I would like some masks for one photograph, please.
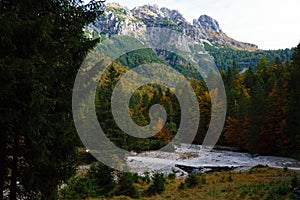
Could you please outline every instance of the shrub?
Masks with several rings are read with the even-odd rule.
[[[185,187],[185,185],[182,181],[178,187],[179,190],[183,190]]]
[[[155,173],[153,176],[152,181],[153,181],[151,185],[148,188],[146,192],[147,195],[161,194],[165,189],[165,185],[166,181],[164,175],[161,173]]]
[[[294,175],[292,179],[291,180],[290,184],[292,188],[292,189],[298,187],[300,184],[298,179],[295,173],[294,174]]]
[[[101,163],[95,163],[97,164],[93,164],[90,168],[87,175],[88,178],[93,180],[93,181],[100,189],[99,188],[99,193],[102,195],[106,195],[110,193],[115,187],[116,184],[114,180],[114,175],[113,177],[114,170],[111,168]]]
[[[144,176],[141,177],[142,182],[145,183],[149,184],[151,180],[149,174],[149,172],[144,172]]]
[[[280,199],[284,196],[289,193],[290,189],[287,183],[283,181],[277,181],[275,182],[271,182],[266,185],[266,193],[264,197],[264,199],[269,199],[271,200],[276,199]]]
[[[133,184],[136,180],[136,178],[135,174],[129,173],[124,173],[126,172],[122,173],[121,174],[119,180],[119,181],[115,190],[113,193],[113,195],[123,195],[128,196],[133,198],[137,198],[140,196],[136,188]]]
[[[84,199],[88,197],[95,197],[97,196],[99,192],[99,188],[93,181],[93,180],[86,178],[88,177],[82,176],[80,177],[74,177],[69,180],[67,184],[60,192],[62,199]]]
[[[84,199],[88,197],[105,196],[106,196],[111,193],[111,192],[115,186],[115,182],[113,176],[113,174],[114,170],[100,163],[92,164],[87,174],[76,177],[71,178],[67,183],[67,184],[60,192],[63,200],[64,199]]]
[[[195,187],[199,182],[199,178],[197,177],[195,173],[190,173],[187,177],[185,181],[186,186],[189,188]]]
[[[174,173],[170,173],[169,175],[168,173],[168,178],[172,180],[174,180],[176,178],[176,174]]]

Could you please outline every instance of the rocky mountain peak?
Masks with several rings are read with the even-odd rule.
[[[140,18],[138,19],[143,19],[154,20],[154,19],[163,17],[164,15],[160,10],[158,6],[156,5],[143,5],[145,6],[140,6],[133,9],[131,11],[135,17]]]
[[[186,20],[179,11],[175,10],[171,10],[167,8],[163,7],[164,8],[159,9],[166,15],[164,16],[168,18],[176,24],[179,25],[177,24],[185,23],[189,23]]]
[[[121,4],[115,3],[109,3],[106,5],[106,9],[103,15],[102,15],[96,20],[92,23],[87,26],[87,30],[88,29],[90,33],[90,37],[93,37],[93,32],[96,32],[96,35],[102,34],[111,35],[116,34],[121,35],[125,35],[129,34],[133,32],[137,33],[141,32],[146,31],[146,25],[141,21],[135,18],[130,10],[126,7],[119,5]]]
[[[160,8],[156,5],[143,5],[145,6],[140,6],[135,8],[131,10],[133,15],[133,16],[142,21],[147,25],[162,25],[160,24],[169,25],[179,25],[184,23],[188,23],[186,20],[179,11],[166,8]]]
[[[108,3],[104,14],[91,24],[86,27],[93,36],[94,33],[112,35],[112,34],[125,35],[134,33],[135,34],[142,34],[147,31],[146,27],[156,26],[157,27],[167,27],[174,30],[179,31],[194,39],[196,42],[208,41],[214,45],[221,46],[228,46],[235,49],[254,51],[258,48],[256,45],[237,41],[227,36],[221,29],[218,22],[208,15],[202,15],[197,19],[193,20],[192,24],[185,19],[179,11],[166,8],[160,8],[156,5],[146,5],[137,7],[131,10],[116,3]]]
[[[122,8],[120,9],[126,8],[122,6],[118,3],[107,3],[107,6],[109,7],[118,8]]]
[[[193,25],[199,28],[201,28],[207,31],[214,32],[223,33],[220,27],[218,22],[214,19],[211,17],[207,15],[202,15],[197,19],[199,20],[193,20]]]

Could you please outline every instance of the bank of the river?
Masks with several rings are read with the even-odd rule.
[[[141,174],[145,171],[151,172],[156,171],[162,172],[166,174],[170,173],[175,170],[178,171],[177,176],[186,176],[186,173],[182,170],[174,166],[177,165],[183,165],[198,168],[209,166],[224,166],[233,167],[235,172],[242,171],[246,171],[255,166],[260,165],[273,167],[280,168],[286,167],[295,170],[300,170],[300,161],[291,158],[270,156],[254,156],[248,153],[224,150],[216,150],[206,151],[202,149],[201,145],[193,145],[181,144],[180,147],[176,147],[174,152],[152,151],[145,152],[130,156],[127,158],[127,162],[133,171],[137,172]]]

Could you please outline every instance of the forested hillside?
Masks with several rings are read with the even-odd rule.
[[[299,144],[300,144],[299,123],[300,119],[298,106],[299,100],[299,44],[291,61],[286,61],[282,62],[276,58],[274,60],[268,61],[266,57],[261,57],[253,68],[251,67],[243,73],[240,73],[235,61],[227,71],[221,70],[226,90],[227,100],[227,118],[222,136],[219,141],[220,145],[234,146],[246,151],[268,155],[274,155],[299,157],[300,153]],[[157,103],[164,105],[167,111],[168,119],[166,124],[160,133],[153,138],[143,139],[137,139],[127,135],[120,130],[113,120],[110,105],[110,96],[115,85],[122,76],[127,71],[131,68],[131,60],[137,61],[141,64],[153,61],[165,62],[156,57],[155,53],[150,50],[140,54],[132,52],[120,58],[112,64],[105,74],[100,82],[97,95],[96,102],[99,120],[104,128],[108,129],[112,140],[117,144],[125,149],[138,151],[156,149],[172,140],[174,136],[177,132],[180,121],[180,107],[174,95],[172,90],[156,85],[148,85],[141,88],[135,92],[131,99],[130,110],[132,119],[139,125],[147,125],[149,121],[148,111],[151,106]],[[209,92],[204,81],[196,78],[187,76],[197,96],[201,115],[201,120],[197,135],[194,142],[198,144],[202,143],[208,127],[210,119],[210,113],[211,105]],[[163,74],[157,74],[158,79]],[[181,67],[181,72],[186,69]],[[218,91],[209,91],[213,93]]]
[[[300,135],[299,130],[300,115],[299,108],[299,66],[300,44],[296,49],[291,62],[281,62],[277,58],[273,61],[268,62],[265,57],[260,58],[255,71],[251,68],[242,74],[237,72],[237,68],[235,65],[224,74],[224,79],[226,87],[228,102],[227,122],[224,128],[224,139],[227,144],[236,146],[236,145],[251,152],[266,154],[282,155],[299,157],[300,153],[299,144]]]
[[[76,131],[72,110],[72,97],[74,82],[83,61],[96,45],[106,40],[110,45],[113,36],[101,32],[90,37],[84,29],[103,16],[106,21],[108,15],[104,14],[103,1],[92,0],[86,5],[80,0],[18,0],[12,1],[2,0],[0,4],[0,96],[1,106],[0,125],[1,129],[0,148],[0,199],[30,199],[53,200],[61,198],[66,199],[84,199],[90,197],[104,198],[122,194],[134,198],[144,197],[155,198],[165,190],[166,180],[165,176],[155,172],[152,178],[146,172],[143,176],[117,171],[100,163],[89,166],[94,160],[88,152],[95,149],[85,149]],[[192,25],[184,21],[179,13],[166,9],[159,9],[154,6],[145,6],[134,11],[137,17],[142,17],[140,10],[146,10],[144,14],[155,11],[155,23],[163,20],[165,28],[172,27],[174,22],[184,22],[186,30],[195,30],[194,34],[198,40],[193,47],[199,57],[212,64],[212,54],[224,81],[227,98],[227,111],[226,122],[218,144],[224,146],[237,147],[241,150],[255,154],[286,156],[300,159],[300,44],[292,50],[261,51],[251,44],[238,42],[227,36],[218,27],[204,26],[202,20],[215,21],[207,16],[200,17],[197,23]],[[204,80],[195,69],[183,52],[180,57],[173,52],[148,48],[129,52],[112,61],[97,82],[96,93],[92,100],[92,105],[95,109],[99,123],[109,139],[117,146],[133,153],[150,150],[156,150],[169,143],[180,144],[185,138],[172,141],[178,131],[182,110],[174,92],[183,93],[186,88],[182,87],[170,88],[156,84],[146,84],[136,90],[129,101],[129,111],[131,119],[138,125],[147,125],[150,121],[149,110],[152,105],[159,104],[165,108],[168,117],[165,124],[159,132],[152,137],[144,139],[134,137],[125,133],[117,126],[112,113],[111,98],[115,87],[120,78],[137,65],[153,63],[152,68],[162,64],[168,65],[186,77],[194,91],[197,98],[201,116],[194,143],[202,144],[210,122],[212,105],[211,98],[221,93],[216,87],[208,88]],[[270,196],[274,199],[288,196],[290,188],[299,186],[297,176],[286,169],[282,171],[272,169],[270,174],[263,169],[259,172],[266,173],[271,181],[257,180],[264,183],[253,185],[251,171],[233,176],[229,173],[224,175],[217,174],[207,178],[211,198],[225,197],[221,194],[217,197],[211,194],[215,189],[215,183],[221,181],[220,194],[229,189],[234,196],[231,182],[237,180],[235,187],[240,188],[239,199],[257,192],[261,194],[258,198]],[[118,16],[111,14],[115,27],[101,27],[110,31],[127,31],[123,27],[144,31],[146,25],[125,10],[114,10]],[[174,184],[166,187],[177,194],[173,199],[185,197],[180,195],[185,188],[192,188],[206,183],[205,176],[192,174],[186,179],[176,180],[173,172],[166,181]],[[209,30],[216,27],[221,36],[214,39],[223,46],[204,44],[200,41],[216,35]],[[153,77],[154,82],[164,77],[177,78],[159,70]],[[96,51],[98,60],[110,60],[109,56]],[[128,39],[121,43],[125,49],[133,46],[132,40]],[[153,128],[162,126],[164,120],[159,117]],[[213,80],[216,75],[213,71],[208,71],[209,80]],[[116,160],[126,160],[125,156],[111,157]],[[242,184],[243,176],[247,176],[248,185]],[[112,54],[118,50],[106,48],[107,52]],[[251,52],[230,49],[232,48],[248,50],[257,50]],[[130,79],[124,88],[133,84]],[[93,71],[93,66],[82,73]],[[148,17],[144,22],[152,23]],[[130,22],[124,16],[132,17]],[[86,116],[82,115],[83,125]],[[171,196],[164,196],[160,198],[171,198]],[[185,99],[191,98],[186,94]],[[80,170],[85,167],[89,170]]]
[[[294,51],[293,47],[292,49],[269,50],[260,50],[252,51],[238,50],[222,46],[214,46],[205,42],[204,41],[205,49],[214,57],[215,61],[215,62],[219,69],[227,70],[232,67],[233,62],[235,62],[239,71],[242,71],[247,69],[250,67],[254,69],[255,69],[256,65],[261,57],[265,57],[269,62],[274,61],[279,62],[290,61],[292,57]]]

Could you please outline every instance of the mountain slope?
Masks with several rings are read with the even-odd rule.
[[[181,32],[193,39],[200,46],[201,54],[210,54],[213,58],[218,68],[226,70],[231,67],[234,61],[237,65],[238,69],[242,71],[250,67],[255,68],[258,61],[262,56],[266,57],[269,62],[279,58],[282,62],[291,59],[293,53],[293,49],[271,50],[267,51],[258,49],[257,45],[237,41],[225,34],[216,20],[206,15],[201,15],[198,19],[194,19],[192,24],[187,21],[177,10],[171,10],[167,8],[160,8],[155,5],[146,5],[137,7],[131,10],[116,3],[108,3],[105,13],[92,23],[86,27],[86,32],[90,38],[101,37],[101,39],[114,35],[139,36],[143,37],[149,28],[150,27],[163,27]],[[178,59],[164,52],[155,52],[161,58],[150,58],[159,60],[162,59],[172,66],[177,69],[183,70],[183,74],[193,77],[196,77],[196,71],[190,71],[188,64],[182,63],[182,59]],[[130,63],[123,62],[122,64],[130,66]]]
[[[255,51],[259,48],[256,45],[237,41],[225,34],[221,29],[217,21],[206,15],[202,15],[197,19],[193,20],[192,24],[187,21],[177,10],[171,10],[167,8],[160,8],[155,5],[146,5],[137,7],[131,10],[116,3],[108,3],[105,13],[94,22],[87,27],[91,34],[94,30],[98,34],[103,34],[112,35],[110,34],[127,35],[133,33],[137,34],[145,32],[147,27],[167,27],[182,32],[193,39],[198,42],[204,42],[211,43],[215,46],[224,47],[228,47],[239,50]]]

